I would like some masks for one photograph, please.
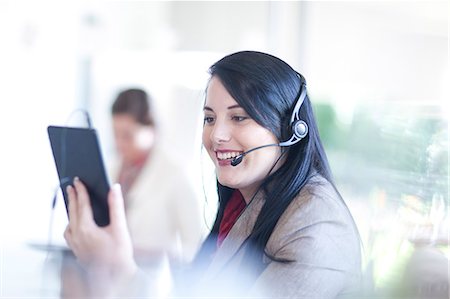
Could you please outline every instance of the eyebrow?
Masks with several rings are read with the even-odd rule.
[[[229,109],[242,108],[239,104],[235,104],[237,105],[233,105],[226,108]],[[211,107],[207,106],[205,106],[204,105],[203,110],[214,111]]]

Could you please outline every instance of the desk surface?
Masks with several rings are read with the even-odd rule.
[[[52,250],[47,251],[44,245],[40,246],[24,244],[4,245],[0,245],[0,298],[82,298],[88,296],[83,275],[83,271],[70,251],[62,248],[52,248]],[[163,258],[159,257],[152,260],[147,258],[145,264],[140,265],[141,269],[147,273],[148,279],[147,289],[145,295],[159,296],[163,293],[168,295],[171,285],[171,275],[168,261]]]
[[[1,254],[0,283],[0,298],[59,298],[60,288],[60,271],[62,256],[62,251],[56,251],[48,252],[41,250],[37,250],[25,244],[15,244],[13,245],[0,245]]]

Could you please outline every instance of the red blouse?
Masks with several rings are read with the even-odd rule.
[[[225,208],[224,212],[223,217],[220,224],[218,237],[217,240],[217,247],[220,247],[223,241],[239,217],[239,216],[246,206],[246,203],[242,195],[239,190],[235,190]]]

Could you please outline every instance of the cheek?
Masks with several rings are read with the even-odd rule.
[[[266,130],[254,130],[253,134],[242,136],[241,140],[246,141],[246,149],[249,150],[261,146],[270,145],[274,145],[256,150],[248,155],[247,160],[249,162],[249,166],[251,166],[264,171],[273,166],[278,157],[280,156],[281,152],[279,147],[275,145],[279,142],[271,133]]]
[[[117,136],[115,140],[116,144],[119,149],[123,149],[124,148],[126,144],[124,138],[120,137]]]
[[[247,150],[257,147],[272,144],[277,144],[278,142],[275,136],[267,130],[258,127],[258,128],[251,130],[241,131],[243,132],[236,132],[239,139],[247,148]],[[265,153],[271,152],[271,148],[272,149],[276,147],[269,147],[266,149],[257,150],[260,152]]]

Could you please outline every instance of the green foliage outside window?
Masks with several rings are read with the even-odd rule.
[[[362,103],[355,107],[351,121],[344,122],[330,103],[316,103],[314,108],[322,140],[326,149],[337,185],[347,202],[358,201],[357,205],[362,211],[352,211],[363,215],[360,230],[362,240],[365,245],[365,280],[374,286],[374,290],[361,297],[406,298],[417,296],[424,298],[438,294],[446,293],[445,276],[445,266],[448,262],[448,232],[449,228],[448,203],[449,172],[448,155],[448,123],[441,113],[441,107],[430,105],[417,105],[406,103]],[[429,276],[434,278],[428,281]]]
[[[341,184],[352,184],[355,192],[368,192],[375,186],[381,187],[394,196],[405,194],[415,194],[426,200],[431,198],[435,192],[446,195],[448,191],[448,148],[447,121],[441,117],[439,107],[435,106],[416,106],[403,103],[381,105],[368,103],[357,106],[354,112],[352,122],[348,124],[342,122],[331,104],[319,103],[314,106],[321,136],[329,156],[337,181]]]

